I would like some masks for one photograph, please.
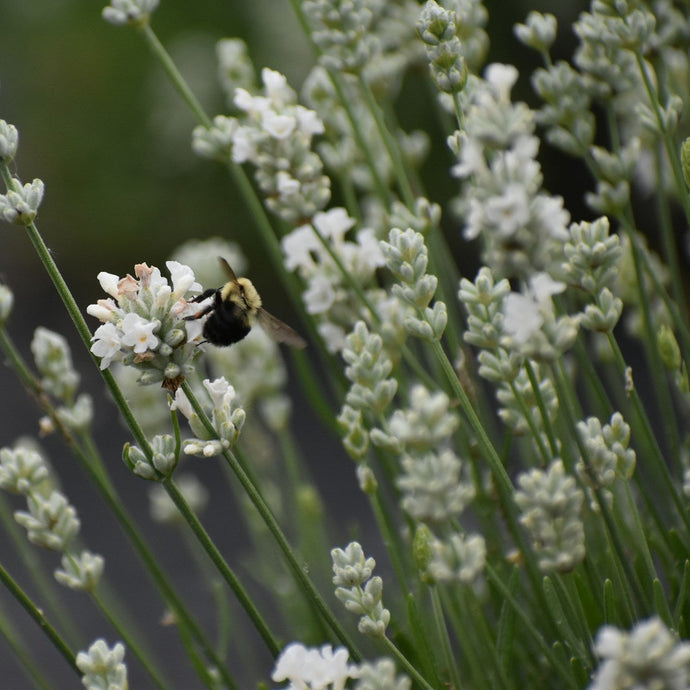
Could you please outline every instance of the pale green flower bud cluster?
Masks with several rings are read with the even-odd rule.
[[[425,197],[418,197],[415,201],[412,209],[398,200],[392,202],[387,224],[390,227],[402,228],[400,227],[410,228],[426,237],[432,229],[440,226],[442,210],[439,204],[430,201]]]
[[[594,650],[602,661],[587,690],[613,690],[619,688],[638,688],[643,689],[662,688],[666,690],[685,690],[690,684],[690,643],[678,639],[657,616],[646,620],[637,622],[630,632],[623,631],[611,625],[602,626],[596,637]]]
[[[563,279],[583,290],[591,297],[600,293],[602,289],[612,287],[618,272],[618,268],[622,255],[620,239],[617,234],[610,234],[609,219],[604,216],[592,222],[573,223],[569,228],[569,238],[562,248],[567,260],[561,266]]]
[[[108,368],[112,362],[119,361],[140,371],[139,383],[144,384],[159,383],[173,393],[193,368],[192,362],[200,353],[198,346],[202,341],[203,319],[189,320],[185,317],[194,316],[203,306],[188,301],[202,290],[190,267],[169,260],[166,265],[171,275],[172,286],[159,270],[144,263],[135,265],[135,277],[128,275],[123,278],[102,271],[98,275],[99,283],[109,297],[87,307],[87,313],[103,322],[94,333],[91,352],[100,358],[100,369]]]
[[[196,437],[183,441],[183,449],[185,454],[201,457],[212,457],[232,448],[238,439],[246,418],[245,410],[237,404],[235,389],[223,376],[212,381],[205,379],[203,385],[209,402],[208,411],[215,434],[211,434],[204,425],[182,389],[177,390],[171,409],[178,411],[186,417],[192,430]]]
[[[148,24],[150,18],[150,14],[158,7],[159,0],[111,0],[111,3],[102,10],[103,19],[109,23],[118,26],[132,26],[139,27]]]
[[[667,369],[672,373],[679,392],[687,398],[690,398],[690,381],[686,364],[681,355],[680,347],[673,331],[669,326],[662,324],[657,331],[657,347],[662,362]]]
[[[393,399],[397,390],[397,380],[390,376],[393,369],[393,362],[384,348],[381,336],[370,332],[363,321],[359,321],[352,332],[347,337],[342,353],[343,358],[347,364],[345,374],[351,382],[351,386],[346,396],[338,421],[343,431],[343,443],[349,454],[356,460],[361,460],[368,450],[369,438],[363,415],[367,415],[368,423],[379,418]]]
[[[14,302],[14,296],[10,288],[5,285],[0,283],[0,327],[4,326],[10,315]]]
[[[372,443],[395,452],[421,453],[436,450],[442,445],[449,443],[450,438],[459,425],[459,416],[450,410],[450,398],[443,392],[430,393],[422,384],[415,384],[410,391],[408,408],[395,410],[387,423],[387,431],[376,429],[371,432]]]
[[[49,496],[45,497],[38,493],[34,493],[27,496],[27,503],[28,511],[16,511],[14,515],[16,521],[27,530],[28,539],[34,544],[51,550],[64,551],[79,531],[80,523],[75,510],[64,495],[57,491],[53,491]]]
[[[13,493],[28,495],[33,492],[42,490],[42,486],[50,477],[50,471],[42,455],[38,452],[22,445],[17,445],[15,449],[5,448],[0,449],[0,489]]]
[[[556,458],[546,470],[534,469],[519,475],[517,480],[520,489],[515,492],[515,500],[521,512],[520,521],[529,532],[540,569],[544,572],[569,572],[585,558],[585,537],[581,511],[585,493],[577,486],[575,478],[567,474],[561,460]]]
[[[389,234],[388,241],[381,241],[380,246],[388,267],[400,282],[392,287],[393,294],[414,307],[418,316],[410,316],[405,319],[405,328],[409,334],[429,341],[440,340],[447,324],[447,312],[445,303],[437,300],[432,308],[428,306],[433,299],[439,280],[433,275],[426,273],[428,254],[423,235],[410,228],[404,231],[394,227]]]
[[[412,684],[410,678],[404,674],[396,675],[396,668],[394,663],[391,659],[383,658],[375,662],[366,662],[360,665],[358,671],[358,678],[354,686],[354,690],[411,690]]]
[[[127,668],[124,662],[125,648],[123,644],[118,642],[111,649],[103,639],[97,639],[86,652],[82,651],[76,655],[76,665],[82,673],[82,684],[89,690],[128,690]]]
[[[469,535],[455,533],[444,539],[433,538],[430,543],[431,551],[431,557],[425,572],[425,577],[432,582],[456,582],[467,585],[473,583],[481,574],[484,568],[486,560],[486,544],[483,536],[477,534]]]
[[[400,460],[403,472],[396,479],[396,484],[402,493],[401,506],[407,513],[418,521],[434,523],[439,523],[459,516],[476,495],[473,483],[461,479],[462,463],[452,449],[438,450],[415,455],[403,454]]]
[[[310,26],[312,39],[320,51],[319,61],[326,69],[339,72],[359,73],[379,51],[379,45],[376,36],[370,29],[386,4],[379,0],[302,0],[302,8]]]
[[[577,430],[580,437],[587,450],[587,460],[578,462],[577,471],[588,485],[600,487],[610,487],[617,477],[628,480],[632,477],[636,462],[636,453],[629,445],[631,429],[618,411],[611,416],[609,424],[603,425],[596,417],[590,417],[578,423]]]
[[[14,159],[18,146],[18,139],[19,141],[18,131],[14,125],[8,123],[4,120],[0,119],[0,161],[8,163]]]
[[[516,353],[508,350],[500,345],[503,329],[503,300],[510,292],[510,284],[506,278],[495,283],[491,268],[481,267],[473,283],[463,277],[460,283],[458,298],[468,311],[467,328],[464,334],[465,341],[481,349],[478,355],[479,366],[478,371],[480,376],[494,382],[510,382],[518,373],[521,357]]]
[[[83,431],[90,426],[93,416],[93,402],[91,396],[85,393],[76,396],[80,376],[73,366],[69,345],[64,337],[43,327],[37,327],[30,345],[36,366],[42,377],[40,383],[43,390],[58,399],[62,404],[55,409],[55,413],[60,423],[70,430]],[[44,429],[52,429],[52,421],[44,418],[42,425]]]
[[[390,619],[390,612],[382,606],[383,581],[380,577],[371,575],[376,564],[373,558],[365,558],[362,548],[358,542],[351,542],[344,550],[336,548],[331,551],[334,572],[333,583],[336,587],[335,594],[348,611],[361,615],[358,625],[359,632],[374,637],[383,637]]]
[[[517,375],[510,383],[502,383],[497,391],[496,396],[501,405],[498,414],[502,421],[517,435],[526,435],[532,433],[532,428],[542,430],[544,425],[542,414],[535,392],[526,370],[523,366]],[[538,386],[538,393],[551,423],[555,420],[559,407],[559,401],[555,388],[551,379],[543,374],[541,367],[533,367]]]
[[[538,52],[548,54],[549,51],[556,37],[557,29],[557,21],[555,16],[549,13],[543,14],[536,11],[530,11],[524,23],[519,23],[514,26],[514,31],[515,35],[521,43],[532,48]]]
[[[60,584],[74,590],[95,591],[104,569],[104,560],[102,556],[83,550],[78,556],[68,553],[64,554],[61,560],[62,568],[55,571],[54,576]]]
[[[235,88],[234,104],[241,113],[237,118],[217,116],[210,128],[201,126],[194,129],[192,148],[200,155],[226,160],[229,153],[234,162],[240,164],[248,162],[256,167],[255,178],[269,210],[288,223],[309,219],[326,206],[330,199],[330,179],[324,174],[322,161],[311,149],[313,137],[324,132],[323,124],[315,112],[298,104],[296,95],[284,76],[278,72],[265,68],[262,72],[263,94],[254,95],[244,88]]]
[[[445,93],[458,93],[464,89],[468,76],[468,68],[463,55],[462,44],[456,33],[456,17],[453,11],[442,8],[433,0],[428,0],[421,10],[417,23],[417,31],[420,38],[425,44],[431,77],[439,89]]]
[[[28,539],[38,546],[63,553],[62,560],[62,569],[57,569],[54,574],[58,582],[72,589],[94,591],[104,570],[104,558],[85,550],[78,554],[71,551],[71,546],[79,532],[81,524],[75,509],[64,495],[55,488],[56,483],[48,464],[40,453],[27,445],[18,444],[15,448],[0,448],[0,489],[25,496],[27,504],[27,511],[15,511],[14,518],[27,532]]]
[[[123,461],[133,473],[144,479],[158,481],[170,475],[176,466],[178,459],[176,452],[176,441],[171,435],[156,435],[151,440],[151,447],[152,455],[149,456],[137,446],[126,443],[123,449]]]
[[[241,88],[251,92],[256,89],[255,69],[250,57],[246,43],[241,38],[226,38],[220,40],[216,45],[216,54],[218,65],[218,72],[219,82],[225,94],[229,106],[233,105],[236,88]]]
[[[594,211],[620,217],[627,208],[630,202],[630,181],[639,162],[641,144],[639,138],[633,137],[626,145],[621,147],[615,153],[598,146],[592,146],[589,151],[597,171],[597,193],[589,193],[585,195],[587,203]]]
[[[12,185],[5,194],[0,194],[0,219],[4,220],[9,223],[26,226],[32,223],[36,216],[44,194],[44,183],[39,179],[35,179],[31,182],[23,185],[17,178],[13,178]]]
[[[167,492],[160,485],[153,485],[149,493],[149,511],[153,520],[162,524],[180,525],[184,523],[182,516]],[[194,474],[182,474],[175,478],[176,486],[193,512],[198,515],[202,513],[208,503],[209,497],[208,491]]]
[[[369,410],[374,417],[380,416],[392,401],[397,390],[397,381],[390,376],[394,364],[383,347],[383,340],[378,334],[370,333],[364,321],[359,321],[351,334],[347,336],[346,345],[342,352],[342,357],[348,365],[345,369],[345,375],[352,383],[344,401],[352,407],[363,411]]]
[[[581,156],[585,154],[593,143],[596,129],[595,120],[590,108],[591,104],[590,92],[585,86],[585,77],[566,62],[560,61],[546,68],[539,68],[533,73],[532,80],[533,87],[544,103],[535,116],[538,123],[546,128],[546,140],[570,155]]]

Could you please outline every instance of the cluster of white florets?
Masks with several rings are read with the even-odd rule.
[[[140,383],[161,382],[164,387],[175,390],[183,378],[191,369],[191,362],[199,352],[197,346],[202,340],[203,320],[184,320],[198,311],[200,306],[187,301],[201,291],[201,285],[195,281],[194,273],[188,266],[169,260],[166,264],[171,277],[172,287],[158,268],[143,263],[135,265],[135,277],[128,275],[122,278],[106,272],[99,272],[98,280],[109,297],[88,306],[86,312],[103,322],[94,333],[91,352],[101,358],[100,366],[103,370],[116,360],[134,366],[142,372],[139,378]]]

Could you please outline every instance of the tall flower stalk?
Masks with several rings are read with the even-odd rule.
[[[291,6],[315,60],[300,89],[275,67],[253,65],[250,48],[235,36],[218,43],[220,86],[229,112],[209,114],[153,28],[161,9],[155,0],[114,0],[102,13],[108,23],[137,31],[196,120],[190,146],[197,155],[224,165],[250,212],[271,276],[285,288],[310,347],[287,356],[256,292],[264,278],[229,237],[186,242],[161,269],[137,255],[123,277],[104,264],[92,272],[101,289],[83,313],[37,225],[48,185],[20,178],[18,128],[0,119],[0,219],[25,230],[129,433],[116,469],[95,420],[106,402],[99,390],[84,390],[66,338],[39,325],[31,342],[32,364],[10,334],[24,293],[0,283],[0,350],[40,409],[39,430],[59,437],[124,531],[179,636],[189,670],[207,688],[236,688],[270,680],[290,688],[376,690],[550,687],[597,689],[688,687],[690,676],[688,588],[690,584],[690,439],[688,435],[690,338],[680,246],[671,219],[690,210],[685,41],[690,14],[671,3],[594,2],[573,24],[578,44],[571,60],[552,60],[559,29],[556,16],[531,12],[515,29],[516,40],[539,54],[543,65],[527,76],[512,65],[489,63],[488,11],[481,2],[293,0]],[[167,670],[144,622],[100,594],[110,558],[106,544],[81,545],[82,518],[58,483],[62,458],[51,467],[33,441],[11,439],[0,448],[0,487],[24,503],[1,511],[16,544],[28,564],[30,543],[60,553],[56,583],[89,594],[104,615],[103,630],[79,651],[81,616],[63,614],[56,585],[36,576],[37,599],[3,566],[0,579],[87,688],[126,688],[143,676],[165,688]],[[178,528],[195,568],[195,582],[213,593],[216,634],[200,624],[114,487],[116,471],[148,483],[153,521]],[[594,219],[574,219],[565,199],[550,192],[543,144],[582,160],[590,189],[582,196]],[[344,528],[332,487],[312,479],[339,464],[367,499],[372,516],[360,515],[356,541]],[[422,129],[409,129],[405,98],[423,82],[431,116]],[[659,199],[647,239],[638,225],[640,190]],[[312,412],[325,425],[320,459],[306,442],[305,421]],[[215,520],[248,538],[243,554],[229,551]],[[207,319],[239,341],[224,349],[208,342]],[[433,189],[427,169],[446,156],[447,190]],[[535,108],[514,99],[519,82],[529,78],[540,102]],[[14,639],[11,647],[40,686],[31,651]],[[206,490],[204,469],[218,464],[227,482]],[[237,276],[218,274],[217,256],[229,260]],[[480,260],[470,269],[460,255],[467,246]],[[288,383],[295,373],[304,395]]]

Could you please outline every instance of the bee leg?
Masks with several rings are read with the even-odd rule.
[[[217,292],[217,289],[212,288],[208,289],[199,295],[187,301],[196,303],[201,302],[210,297]]]
[[[208,289],[203,293],[188,301],[196,303],[201,302],[215,294],[214,302],[209,305],[196,314],[190,316],[184,317],[184,320],[195,320],[200,318],[217,308],[219,299],[219,291],[216,289]]]

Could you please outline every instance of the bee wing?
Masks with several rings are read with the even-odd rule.
[[[257,312],[257,319],[260,324],[267,333],[274,341],[284,343],[292,347],[300,349],[305,347],[306,343],[302,337],[288,325],[273,316],[261,307]]]
[[[238,281],[237,277],[233,270],[227,261],[222,257],[218,257],[218,259],[224,269],[232,282],[237,283]]]

